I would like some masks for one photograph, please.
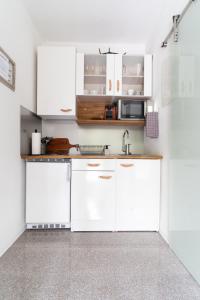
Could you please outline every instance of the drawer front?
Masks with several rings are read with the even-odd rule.
[[[122,170],[126,170],[128,172],[130,169],[131,171],[135,170],[135,166],[137,165],[137,161],[139,160],[129,159],[117,159],[117,160],[116,164],[117,168],[118,171]]]
[[[116,166],[117,171],[124,170],[128,171],[132,171],[137,172],[137,176],[139,174],[143,174],[143,176],[147,176],[147,172],[148,173],[150,177],[150,174],[160,168],[160,160],[155,159],[117,159]]]
[[[84,170],[93,171],[97,170],[106,171],[114,171],[115,169],[115,159],[72,159],[72,170],[75,171],[80,171]]]

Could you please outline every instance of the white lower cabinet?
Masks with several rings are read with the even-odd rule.
[[[136,159],[97,160],[83,159],[74,159],[72,162],[72,176],[71,199],[71,231],[159,231],[159,212],[160,190],[160,160]]]
[[[128,159],[119,159],[117,162],[116,175],[117,173],[116,198],[116,231],[159,231],[159,213],[160,191],[160,160],[156,160],[140,159],[136,160]]]
[[[115,215],[115,171],[98,171],[99,164],[91,163],[94,169],[90,170],[85,170],[85,166],[83,165],[83,161],[86,162],[86,160],[76,160],[72,164],[72,169],[76,169],[72,171],[71,204],[71,231],[114,231]],[[80,166],[78,171],[77,169],[80,161]],[[89,160],[87,160],[87,165],[90,164]],[[106,160],[104,163],[106,170]],[[108,160],[108,166],[110,165]]]

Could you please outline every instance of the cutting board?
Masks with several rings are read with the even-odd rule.
[[[67,138],[52,138],[54,139],[50,140],[46,147],[46,154],[58,154],[65,155],[69,154],[69,150],[74,147],[76,148],[79,146],[77,145],[70,144],[69,139]]]

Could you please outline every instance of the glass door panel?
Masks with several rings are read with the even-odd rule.
[[[144,95],[144,57],[142,56],[134,56],[124,55],[122,58],[122,94],[131,96],[138,95]]]
[[[169,51],[168,64],[163,67],[167,73],[166,78],[169,84],[163,81],[164,92],[162,98],[163,104],[168,105],[170,125],[169,136],[169,236],[169,244],[194,277],[200,284],[200,194],[199,192],[200,180],[200,87],[199,83],[200,77],[200,31],[198,26],[200,17],[200,1],[195,1],[185,15],[179,27],[179,41],[176,43],[170,41],[167,51]]]
[[[105,95],[106,93],[106,56],[100,55],[85,55],[84,64],[84,95]]]

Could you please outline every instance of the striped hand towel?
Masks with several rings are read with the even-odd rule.
[[[152,138],[158,138],[159,136],[159,123],[158,112],[148,112],[146,115],[146,136]]]

